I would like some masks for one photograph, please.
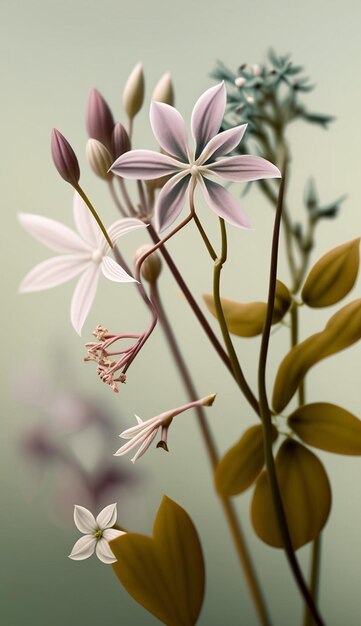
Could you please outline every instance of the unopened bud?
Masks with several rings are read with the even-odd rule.
[[[67,182],[74,186],[78,185],[80,177],[80,170],[78,161],[74,151],[69,143],[61,133],[56,129],[52,129],[51,146],[52,157],[56,168],[61,177]]]
[[[111,145],[112,153],[114,160],[126,152],[127,152],[131,149],[130,140],[128,134],[124,127],[121,123],[117,122],[113,129]]]
[[[241,76],[239,77],[237,77],[234,82],[237,87],[242,88],[245,84],[247,79]]]
[[[253,64],[251,68],[253,76],[255,76],[256,77],[261,75],[261,68],[259,64]]]
[[[143,262],[141,268],[141,272],[143,277],[147,282],[151,283],[155,283],[159,276],[162,268],[162,262],[159,253],[156,251],[150,254]],[[146,244],[137,249],[135,256],[135,263],[146,253],[153,248],[151,245]]]
[[[145,89],[144,80],[143,67],[141,63],[138,63],[134,68],[127,81],[123,93],[123,106],[129,118],[133,119],[137,113],[138,113],[142,106],[144,98],[144,87]]]
[[[95,139],[91,138],[87,141],[86,151],[86,155],[89,163],[94,173],[104,180],[108,180],[111,178],[112,174],[108,172],[113,162],[112,157],[107,148],[99,141]]]
[[[161,102],[169,105],[174,106],[174,91],[170,72],[166,72],[161,78],[157,84],[153,92],[152,96],[152,100],[157,102]]]
[[[202,401],[201,401],[203,406],[212,406],[216,397],[217,394],[212,394],[202,399]]]
[[[255,100],[253,96],[246,96],[246,100],[248,104],[253,105],[255,102]]]
[[[109,107],[105,100],[102,96],[96,89],[92,89],[89,96],[87,108],[86,121],[87,130],[90,138],[96,139],[106,146],[109,150],[111,147],[111,140],[114,123],[113,116]]]

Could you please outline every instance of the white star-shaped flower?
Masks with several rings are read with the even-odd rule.
[[[85,536],[80,538],[75,544],[69,556],[72,560],[83,560],[88,558],[95,552],[97,556],[103,563],[110,564],[116,562],[114,555],[109,546],[108,542],[126,533],[113,528],[117,517],[117,506],[115,503],[105,507],[99,514],[96,519],[90,511],[84,507],[77,505],[74,508],[74,521],[76,526]]]
[[[19,290],[22,293],[44,290],[64,283],[76,276],[82,274],[76,286],[71,303],[71,322],[76,331],[80,336],[82,327],[87,317],[95,296],[100,271],[110,280],[117,282],[136,282],[129,274],[109,256],[110,248],[90,211],[79,195],[75,193],[73,205],[74,222],[78,232],[73,231],[62,223],[39,215],[20,213],[18,218],[22,226],[35,238],[52,250],[62,254],[46,260],[35,266],[25,277],[21,283]],[[133,218],[124,218],[113,223],[107,231],[112,242],[115,243],[119,237],[134,230],[147,227],[140,220]]]

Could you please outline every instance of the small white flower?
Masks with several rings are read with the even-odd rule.
[[[85,536],[80,538],[75,544],[69,556],[72,560],[83,560],[90,557],[95,551],[97,556],[103,563],[110,564],[116,562],[114,555],[109,546],[108,542],[126,533],[113,528],[117,517],[117,506],[115,503],[105,507],[99,514],[96,519],[90,511],[84,507],[77,505],[74,508],[74,521],[76,526]]]
[[[115,260],[109,257],[110,247],[90,211],[77,192],[74,197],[73,212],[77,233],[61,223],[43,216],[21,213],[18,217],[21,224],[32,236],[52,250],[62,254],[46,260],[34,267],[24,278],[18,290],[22,293],[33,292],[51,288],[66,282],[76,276],[82,273],[74,292],[71,305],[71,321],[76,331],[79,335],[95,297],[100,270],[106,278],[116,282],[136,282]],[[134,230],[147,227],[140,220],[133,218],[126,218],[117,221],[110,226],[107,231],[111,240],[115,243],[119,237]]]

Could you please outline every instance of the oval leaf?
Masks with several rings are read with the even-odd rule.
[[[263,302],[240,303],[226,298],[221,298],[222,307],[228,329],[231,334],[244,337],[252,337],[262,334],[267,308],[267,304]],[[277,280],[274,312],[273,317],[272,324],[278,323],[284,316],[290,307],[291,301],[291,296],[288,289],[281,281]],[[203,298],[209,311],[217,318],[213,295],[204,293]]]
[[[202,552],[197,532],[188,514],[178,504],[164,496],[158,511],[153,528],[153,537],[132,533],[128,533],[110,542],[110,546],[118,561],[112,566],[119,580],[133,599],[154,615],[162,622],[170,626],[192,626],[196,624],[203,600],[205,572]]]
[[[309,307],[322,307],[334,304],[347,295],[354,285],[357,277],[359,266],[359,247],[360,237],[333,249],[323,256],[314,266],[311,270],[307,278],[301,294],[303,300]]]
[[[227,496],[235,496],[246,490],[254,482],[264,466],[264,451],[262,425],[257,425],[248,429],[242,436],[238,443],[231,448],[220,461],[217,466],[215,472],[215,482],[217,491],[221,494]],[[278,434],[276,428],[273,427],[272,435],[274,442],[277,438]]]
[[[326,523],[331,507],[331,490],[327,475],[321,462],[314,454],[302,445],[289,439],[282,444],[275,461],[278,481],[293,548],[297,549],[316,538]],[[259,538],[269,545],[278,548],[283,548],[283,544],[274,510],[267,474],[264,470],[258,479],[251,506],[251,518],[254,529]]]
[[[273,406],[276,412],[280,413],[292,398],[302,380],[311,367],[323,359],[344,349],[353,344],[361,338],[361,298],[348,304],[330,318],[324,330],[313,335],[293,348],[283,360],[278,370],[273,391]]]
[[[349,455],[361,455],[361,421],[351,413],[336,405],[328,403],[312,403],[301,407],[294,411],[288,419],[288,424],[299,437],[306,443],[317,448],[331,452]]]

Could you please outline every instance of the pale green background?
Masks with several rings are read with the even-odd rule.
[[[3,408],[2,413],[2,575],[2,624],[9,626],[77,626],[157,623],[128,597],[107,568],[94,559],[76,564],[66,557],[78,534],[69,517],[69,526],[57,528],[51,520],[45,494],[29,499],[24,488],[25,461],[16,447],[20,433],[37,417],[14,400],[13,381],[22,386],[21,366],[24,361],[44,365],[53,361],[60,345],[64,347],[80,389],[93,394],[130,422],[135,411],[146,418],[183,401],[183,392],[174,375],[162,337],[154,336],[133,368],[126,388],[117,398],[98,383],[93,367],[82,365],[83,344],[98,321],[114,329],[140,325],[147,319],[132,288],[102,284],[81,340],[71,329],[68,310],[73,284],[30,296],[16,296],[17,286],[24,274],[37,262],[47,257],[47,252],[20,229],[15,219],[18,211],[41,213],[71,224],[71,190],[59,179],[49,156],[50,131],[54,125],[67,136],[78,153],[84,173],[82,180],[107,224],[116,217],[102,184],[89,173],[84,157],[85,133],[84,112],[89,89],[94,85],[104,94],[117,117],[124,121],[121,105],[122,84],[137,61],[144,61],[148,99],[157,80],[167,69],[173,73],[178,108],[188,117],[195,99],[212,83],[209,75],[218,57],[234,68],[241,63],[263,61],[270,44],[280,53],[291,52],[296,63],[304,64],[318,88],[308,96],[311,109],[336,115],[337,121],[328,132],[300,125],[293,133],[294,158],[290,191],[297,212],[305,180],[313,172],[325,203],[346,192],[348,196],[337,223],[326,223],[320,228],[319,253],[361,233],[360,157],[360,5],[355,1],[250,2],[170,1],[20,1],[1,1],[1,174],[2,357]],[[206,600],[199,623],[205,626],[250,626],[257,623],[215,496],[199,434],[191,416],[183,416],[171,431],[171,455],[151,450],[141,462],[143,471],[149,474],[143,493],[138,491],[128,509],[119,502],[119,523],[148,534],[160,500],[164,492],[188,509],[199,530],[205,550],[208,576]],[[333,484],[333,512],[325,533],[320,603],[328,624],[354,626],[360,623],[360,468],[358,460],[322,454]],[[235,387],[228,379],[165,271],[163,286],[172,318],[201,394],[219,391],[217,403],[209,415],[222,451],[227,449],[245,426],[254,419],[244,401],[237,410]],[[224,295],[245,298],[264,299],[267,280],[266,257],[271,235],[271,212],[254,189],[243,202],[256,228],[251,234],[231,230],[231,259],[238,269],[224,271]],[[253,535],[248,522],[249,494],[237,501],[277,626],[299,624],[300,602],[283,555],[266,547]],[[308,387],[309,398],[336,402],[360,415],[360,347],[356,347],[314,369]],[[211,268],[194,232],[190,229],[170,246],[197,294],[211,288]],[[156,147],[148,126],[147,103],[136,124],[135,141],[138,147]],[[239,342],[250,383],[256,383],[256,342]],[[331,313],[325,311],[303,317],[302,333],[318,330]],[[273,368],[287,347],[287,333],[275,337],[269,368]],[[206,225],[216,237],[214,217],[201,207]],[[135,236],[126,243],[129,254],[144,238]],[[308,548],[300,552],[302,563],[307,564]],[[360,281],[353,294],[360,294]]]

